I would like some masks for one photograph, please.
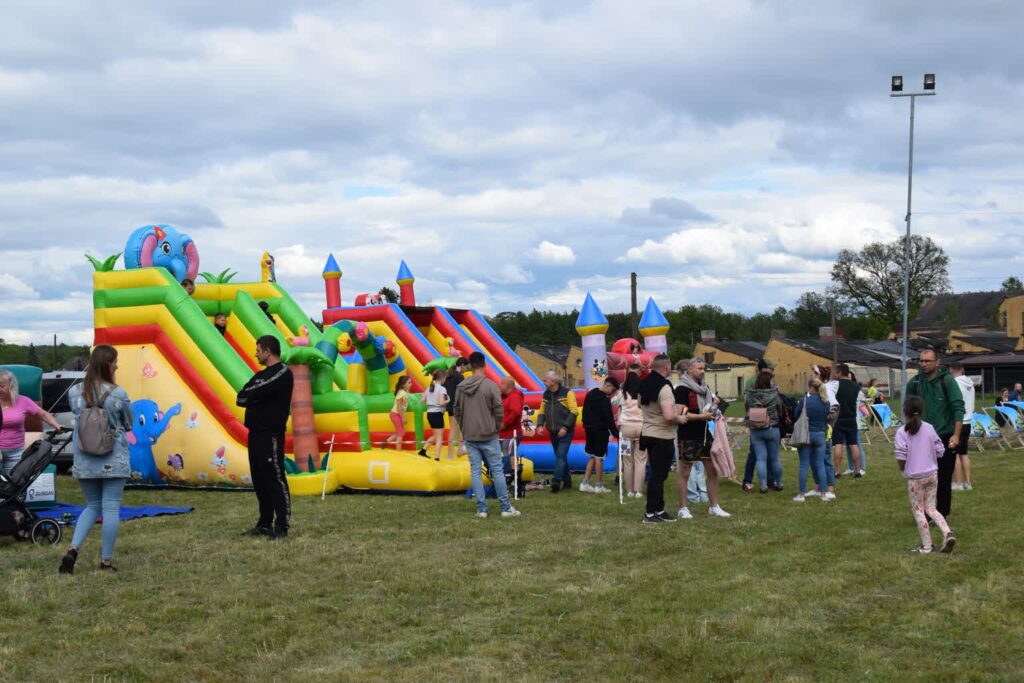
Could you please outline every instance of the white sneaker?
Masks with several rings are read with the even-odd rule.
[[[594,492],[594,487],[585,481],[580,483],[578,490],[581,492]]]
[[[831,492],[827,492],[822,495],[822,501],[831,501],[836,499],[836,497],[835,493]]]
[[[853,469],[848,467],[848,468],[844,470],[841,474],[843,476],[854,474],[854,470]]]
[[[798,494],[792,499],[794,503],[795,502],[801,503],[805,502],[805,494]]]
[[[692,519],[692,515],[687,507],[683,507],[678,510],[677,517],[679,519]]]
[[[963,485],[955,482],[951,484],[951,490],[954,491],[959,491],[964,490],[964,489]]]
[[[720,506],[716,505],[709,508],[709,513],[711,516],[720,517],[724,518],[731,517],[731,514],[725,511]]]
[[[517,517],[521,515],[521,512],[517,509],[511,506],[510,509],[501,511],[501,517]]]
[[[973,486],[972,486],[971,482],[965,482],[962,486],[962,490],[969,491],[973,490]]]
[[[805,498],[806,497],[821,497],[822,495],[820,491],[818,490],[810,490],[803,494]]]
[[[486,511],[478,511],[475,516],[479,518],[483,519],[488,517],[488,512]]]
[[[860,477],[862,477],[866,476],[866,470],[862,469],[859,471]]]
[[[593,492],[600,494],[604,494],[611,493],[611,490],[607,488],[602,484],[593,488]]]

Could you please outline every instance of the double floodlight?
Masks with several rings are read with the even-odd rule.
[[[901,93],[903,90],[903,77],[900,75],[894,75],[891,79],[891,93]],[[925,74],[923,81],[923,89],[926,91],[934,91],[936,82],[935,78],[935,74]]]

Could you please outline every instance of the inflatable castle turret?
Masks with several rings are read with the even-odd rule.
[[[582,341],[584,372],[584,385],[587,390],[600,386],[607,375],[607,361],[605,336],[609,326],[606,318],[588,291],[574,328],[581,335]]]
[[[400,288],[400,303],[404,306],[416,306],[415,299],[414,286],[415,278],[410,270],[404,260],[402,260],[400,266],[396,279],[396,283]]]
[[[322,275],[325,282],[326,308],[337,308],[341,306],[340,280],[342,272],[334,256],[330,253],[325,265]]]
[[[638,330],[644,338],[644,347],[647,352],[654,354],[668,353],[667,334],[669,327],[669,323],[651,296],[648,301],[638,326]]]

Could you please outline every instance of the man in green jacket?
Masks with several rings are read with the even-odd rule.
[[[936,350],[926,349],[919,353],[920,373],[907,383],[907,396],[920,396],[925,402],[924,421],[930,423],[944,443],[945,451],[938,464],[938,485],[936,495],[936,509],[945,517],[949,516],[951,508],[951,485],[957,457],[956,452],[960,437],[960,430],[965,411],[963,396],[955,379],[951,376],[946,368],[939,365]]]

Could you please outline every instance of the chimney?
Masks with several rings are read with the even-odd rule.
[[[772,329],[770,333],[771,339],[778,340],[782,340],[786,338],[786,331],[783,329]]]
[[[712,329],[708,330],[701,330],[700,337],[702,342],[713,342],[717,341],[716,336],[715,330]]]
[[[833,328],[830,326],[819,327],[819,340],[822,341],[843,340],[843,335],[842,330],[838,328]]]

